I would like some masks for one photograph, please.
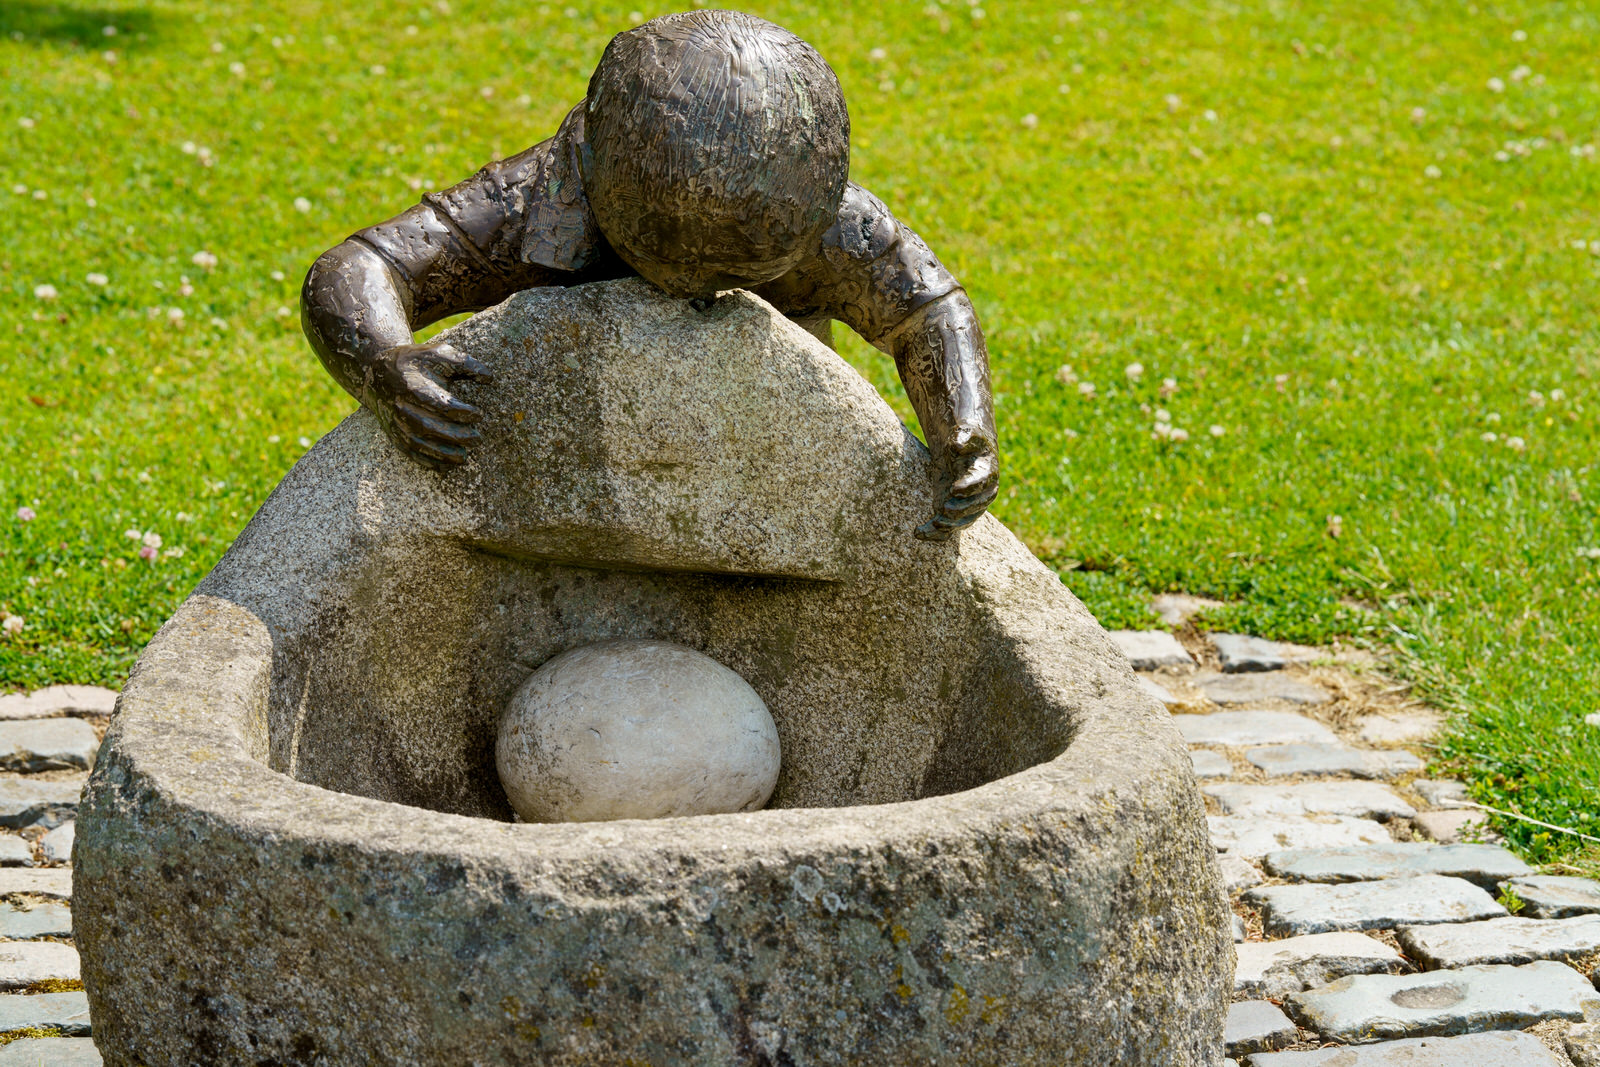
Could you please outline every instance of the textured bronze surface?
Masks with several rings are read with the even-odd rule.
[[[995,497],[998,464],[986,345],[965,292],[919,237],[868,191],[848,181],[849,120],[836,76],[812,47],[778,26],[739,12],[697,11],[658,18],[613,38],[590,82],[586,100],[567,115],[553,137],[349,238],[315,261],[302,288],[303,329],[329,372],[416,458],[435,467],[460,464],[478,435],[479,410],[455,397],[447,383],[455,379],[490,380],[486,367],[441,342],[413,344],[413,331],[446,317],[495,305],[516,291],[536,286],[567,286],[637,273],[672,296],[704,301],[730,288],[748,288],[826,341],[835,319],[892,356],[939,467],[942,503],[917,535],[938,540],[975,520]]]

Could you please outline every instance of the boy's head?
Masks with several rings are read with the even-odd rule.
[[[836,76],[816,51],[793,34],[769,22],[737,12],[706,10],[663,16],[613,38],[589,83],[581,160],[585,192],[603,234],[623,259],[643,276],[676,297],[702,297],[723,289],[759,284],[788,273],[835,219],[848,177],[849,120]]]

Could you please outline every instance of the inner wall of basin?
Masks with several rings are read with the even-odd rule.
[[[923,593],[923,602],[889,604],[860,585],[797,580],[591,569],[473,554],[419,574],[375,564],[342,605],[325,612],[311,631],[281,640],[276,650],[269,720],[269,761],[272,768],[325,788],[441,811],[506,820],[512,817],[493,763],[497,719],[515,689],[547,659],[570,648],[611,638],[652,638],[678,642],[705,653],[743,676],[765,700],[779,731],[783,766],[769,807],[828,807],[904,801],[973,787],[1055,757],[1070,740],[1069,716],[1036,694],[1005,643],[968,599]]]

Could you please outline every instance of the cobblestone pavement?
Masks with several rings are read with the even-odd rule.
[[[1227,1033],[1229,1063],[1247,1067],[1600,1067],[1600,1016],[1600,996],[1592,982],[1600,953],[1600,883],[1578,878],[1541,876],[1489,836],[1462,783],[1422,775],[1442,716],[1414,701],[1365,654],[1281,644],[1241,635],[1186,632],[1115,632],[1147,690],[1167,705],[1191,749],[1234,912],[1238,962]],[[1508,887],[1522,903],[1514,916],[1503,905]],[[1182,605],[1165,621],[1182,625]]]
[[[1365,655],[1274,643],[1240,635],[1178,636],[1163,632],[1114,633],[1150,692],[1169,707],[1192,751],[1233,906],[1239,957],[1227,1035],[1229,1064],[1239,1067],[1600,1067],[1600,1024],[1600,998],[1592,981],[1600,954],[1600,882],[1540,875],[1488,837],[1461,783],[1421,776],[1441,716],[1411,701]],[[59,686],[0,698],[0,1041],[0,1064],[98,1065],[71,932],[71,843],[77,799],[110,716],[116,693],[88,687]],[[1508,886],[1523,903],[1515,916],[1502,905]]]
[[[90,1037],[90,1020],[72,936],[70,863],[74,821],[79,795],[93,762],[116,698],[114,691],[92,687],[54,686],[34,693],[0,696],[0,1041],[0,1067],[50,1065],[54,1067],[85,1067],[102,1063]]]

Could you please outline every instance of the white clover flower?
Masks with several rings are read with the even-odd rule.
[[[369,67],[369,73],[373,76],[381,76],[387,73],[387,68],[382,64],[375,64]]]
[[[281,282],[285,280],[284,272],[275,270],[270,273],[269,277],[275,282]]]
[[[108,284],[109,280],[108,276],[102,273],[96,272],[89,272],[86,276],[85,280],[89,284],[100,287],[104,287]]]
[[[221,54],[224,50],[224,45],[219,41],[213,41],[210,46],[210,51],[214,54]]]
[[[36,125],[36,121],[30,117],[20,117],[17,124],[24,129],[33,129]]]
[[[1181,109],[1182,105],[1182,99],[1176,94],[1167,94],[1164,98],[1164,102],[1169,112],[1175,112]]]
[[[1223,437],[1228,432],[1224,426],[1217,424],[1212,424],[1208,431],[1211,436],[1217,438]]]
[[[160,535],[153,531],[148,531],[143,534],[141,538],[141,542],[144,547],[155,549],[159,549],[162,545],[163,541]]]
[[[1072,383],[1077,381],[1077,374],[1070,365],[1063,365],[1058,368],[1054,374],[1054,380],[1063,385]]]
[[[1169,423],[1157,422],[1152,425],[1152,437],[1158,440],[1169,439],[1173,431]]]
[[[180,146],[180,150],[185,154],[194,155],[198,150],[196,144],[191,141],[185,141]]]
[[[209,271],[215,268],[218,264],[218,257],[214,254],[205,250],[195,252],[190,261],[195,265]]]
[[[1519,82],[1529,77],[1532,73],[1531,69],[1525,65],[1519,65],[1511,72],[1510,76],[1513,81]]]
[[[1430,165],[1425,168],[1424,173],[1425,177],[1432,179],[1437,179],[1442,177],[1442,171],[1437,165]]]
[[[229,69],[232,74],[239,77],[244,77],[247,71],[246,65],[243,62],[235,61],[229,64]]]
[[[1514,42],[1525,42],[1528,36],[1525,30],[1518,29],[1512,33],[1511,38]]]
[[[1185,429],[1175,427],[1171,431],[1170,437],[1172,441],[1181,443],[1188,440],[1190,435]]]
[[[166,310],[166,315],[169,321],[173,323],[181,323],[185,317],[185,313],[182,308],[175,307],[171,307]]]
[[[294,198],[293,205],[296,210],[302,213],[308,213],[312,208],[312,204],[310,200],[302,196]]]
[[[187,523],[192,521],[193,517],[191,514],[180,511],[174,517],[175,521],[182,523]]]
[[[275,444],[280,443],[281,439],[280,435],[276,434],[270,434],[267,439],[268,443]]]
[[[1497,412],[1490,412],[1485,415],[1485,421],[1492,423],[1497,423],[1501,421],[1501,415]]]
[[[1503,80],[1497,77],[1491,77],[1487,83],[1487,87],[1491,92],[1500,93],[1504,92],[1505,88],[1505,84]]]
[[[1171,423],[1171,415],[1169,411],[1165,409],[1157,409],[1154,413],[1155,420],[1159,423]]]
[[[1218,115],[1216,111],[1208,109],[1203,112],[1203,116],[1206,121],[1214,123],[1218,121]]]
[[[42,284],[35,287],[33,291],[35,298],[44,301],[54,300],[58,297],[58,293],[55,287],[49,284]]]
[[[305,448],[310,447],[312,443],[311,439],[304,435],[297,437],[297,443],[300,447]]]
[[[1025,128],[1032,129],[1037,128],[1039,121],[1038,116],[1033,113],[1023,115],[1020,121]]]
[[[131,540],[137,541],[142,540],[144,534],[136,528],[130,528],[124,532],[124,537]]]
[[[1427,111],[1423,108],[1419,106],[1413,108],[1410,115],[1412,122],[1418,124],[1422,123],[1426,119]]]
[[[1493,443],[1498,439],[1498,435],[1492,431],[1484,431],[1480,436],[1480,440],[1486,443]]]
[[[1269,227],[1273,225],[1274,220],[1272,215],[1265,212],[1261,212],[1255,217],[1255,221],[1260,225]]]
[[[1096,388],[1094,384],[1090,382],[1080,382],[1078,385],[1078,391],[1080,395],[1087,396],[1092,396],[1095,392]]]
[[[1505,439],[1505,445],[1518,453],[1525,451],[1526,445],[1524,439],[1519,436],[1513,436]]]
[[[1140,379],[1144,373],[1145,368],[1141,362],[1131,362],[1124,368],[1124,372],[1127,378],[1136,381]]]
[[[24,629],[26,624],[24,618],[20,616],[7,614],[0,623],[0,629],[3,629],[5,633],[13,635],[21,633]]]

